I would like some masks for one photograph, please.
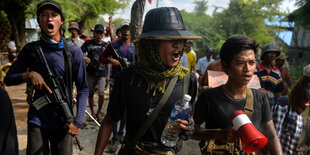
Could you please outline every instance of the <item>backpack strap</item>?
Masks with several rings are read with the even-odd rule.
[[[164,94],[161,98],[159,102],[151,114],[145,121],[138,131],[134,138],[134,139],[129,142],[128,141],[128,145],[125,145],[123,149],[122,147],[122,153],[125,154],[130,154],[130,151],[136,144],[150,127],[157,116],[166,103],[172,92],[178,79],[178,76],[177,76],[173,78],[172,78]]]
[[[246,101],[245,108],[244,106],[244,111],[249,118],[250,120],[252,116],[252,115],[254,112],[254,107],[253,109],[254,102],[253,93],[251,89],[249,88],[247,88]]]

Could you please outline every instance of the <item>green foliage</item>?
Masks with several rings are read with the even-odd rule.
[[[71,21],[78,21],[80,25],[80,27],[86,30],[88,30],[98,23],[103,23],[104,21],[103,19],[98,16],[101,14],[114,14],[114,13],[117,9],[121,9],[125,8],[125,3],[126,5],[129,1],[127,0],[54,0],[58,2],[62,5],[63,12],[65,19],[66,23],[65,24],[67,28],[68,26],[68,22]],[[42,0],[32,0],[32,3],[28,6],[26,11],[27,15],[26,17],[36,18],[36,5]]]
[[[297,0],[296,5],[300,7],[300,8],[293,12],[289,17],[290,20],[296,22],[296,24],[304,27],[308,29],[310,29],[310,0]]]
[[[8,21],[7,16],[3,10],[0,10],[0,22],[7,21],[7,19]]]
[[[257,41],[262,45],[271,42],[274,37],[275,37],[273,33],[272,28],[268,27],[265,22],[265,19],[270,18],[268,19],[273,20],[272,17],[281,13],[269,8],[276,8],[279,2],[275,1],[274,4],[269,4],[270,1],[258,0],[260,1],[250,0],[242,0],[244,1],[236,0],[231,0],[228,8],[223,11],[224,12],[214,14],[214,18],[216,18],[216,23],[217,27],[221,27],[224,32],[226,38],[232,35],[241,34],[246,35],[253,38]]]
[[[198,14],[196,15],[201,15],[205,14],[205,13],[208,9],[207,3],[209,2],[206,0],[195,0],[194,2],[195,6],[194,13]]]
[[[292,82],[292,83],[296,83],[301,76],[302,76],[303,72],[303,68],[307,65],[309,64],[305,61],[300,62],[296,62],[294,58],[293,61],[291,65],[290,66],[290,74]]]
[[[272,41],[276,37],[274,33],[276,27],[269,27],[265,22],[266,18],[270,21],[277,20],[273,17],[285,14],[277,10],[281,1],[282,0],[230,0],[229,8],[223,9],[220,13],[215,10],[212,16],[205,14],[208,8],[207,4],[208,0],[197,0],[194,2],[196,5],[194,13],[189,13],[183,10],[181,12],[183,19],[187,29],[191,32],[197,35],[202,36],[202,40],[194,41],[194,49],[196,52],[198,58],[204,56],[205,48],[210,47],[215,50],[215,55],[219,54],[220,49],[222,45],[228,37],[237,34],[241,34],[246,35],[253,38],[260,43],[261,46]]]
[[[213,48],[215,50],[215,54],[216,56],[219,52],[219,51],[224,39],[221,34],[217,33],[216,29],[213,24],[213,20],[212,17],[206,14],[198,15],[195,13],[189,13],[182,10],[181,13],[186,27],[188,31],[192,32],[193,34],[201,36],[203,38],[200,40],[194,41],[194,45],[193,47],[196,52],[198,58],[204,56],[206,48],[209,47]]]

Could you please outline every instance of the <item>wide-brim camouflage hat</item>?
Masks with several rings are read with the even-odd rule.
[[[201,36],[198,36],[191,33],[187,31],[181,15],[178,9],[174,7],[162,7],[160,8],[156,8],[149,11],[146,15],[142,33],[138,38],[139,39],[149,39],[162,40],[183,39],[194,40],[201,39]]]
[[[262,48],[261,60],[263,58],[263,54],[264,55],[267,53],[271,52],[275,52],[276,53],[276,57],[277,57],[281,54],[281,50],[273,43],[269,43],[269,44],[264,45]]]

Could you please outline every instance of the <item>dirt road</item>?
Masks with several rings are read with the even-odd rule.
[[[6,89],[12,101],[18,133],[18,139],[20,155],[26,155],[27,137],[27,119],[28,105],[26,102],[26,97],[25,92],[26,84],[20,84],[22,85],[7,87]],[[84,125],[79,134],[78,137],[83,148],[80,152],[75,141],[72,143],[74,144],[73,149],[73,155],[90,155],[94,154],[95,145],[98,132],[99,128],[95,123],[91,121],[87,121],[87,117],[85,113]],[[189,155],[187,154],[195,155],[200,153],[198,145],[198,141],[193,140],[189,140],[183,144],[183,150],[177,154],[182,155]],[[105,103],[102,111],[105,116],[108,99],[108,91],[105,95]],[[97,96],[95,96],[95,103],[97,103]],[[90,107],[87,107],[88,112]],[[105,152],[104,154],[111,155]]]

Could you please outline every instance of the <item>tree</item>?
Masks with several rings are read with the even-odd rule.
[[[261,46],[272,41],[276,37],[274,32],[279,29],[276,27],[271,27],[266,24],[265,20],[268,19],[271,21],[276,20],[275,16],[279,16],[284,14],[278,10],[281,0],[230,0],[228,8],[222,8],[222,12],[217,12],[217,7],[213,12],[212,16],[205,14],[208,8],[206,0],[195,0],[195,10],[193,13],[189,13],[183,10],[181,12],[185,24],[187,29],[191,32],[197,35],[202,36],[202,40],[194,41],[194,49],[197,53],[198,57],[204,56],[204,52],[207,47],[215,48],[215,56],[219,53],[221,47],[224,42],[229,36],[237,34],[241,34],[249,36],[253,38],[260,43]]]
[[[195,0],[194,2],[195,6],[194,13],[196,13],[198,15],[204,15],[208,9],[208,5],[206,4],[208,4],[208,0]]]
[[[246,35],[253,38],[257,41],[262,45],[271,42],[275,37],[274,30],[272,27],[268,27],[265,21],[266,19],[273,20],[276,15],[282,15],[282,13],[278,11],[278,7],[281,1],[277,0],[246,0],[242,1],[238,0],[230,0],[229,7],[221,12],[214,14],[214,20],[216,27],[221,28],[218,30],[223,32],[225,39],[232,35],[239,34]]]
[[[56,1],[62,5],[63,11],[64,16],[66,21],[78,21],[80,29],[84,29],[84,27],[90,28],[94,26],[93,23],[98,20],[100,14],[114,14],[115,11],[119,9],[124,9],[125,7],[129,2],[129,0],[54,0]],[[29,17],[36,17],[36,5],[40,0],[33,0],[33,3],[29,7],[26,12],[29,13]]]
[[[297,25],[304,27],[307,29],[310,29],[310,0],[297,0],[296,5],[296,6],[301,7],[298,9],[288,16],[288,17],[290,21],[294,21]]]
[[[15,40],[16,46],[18,51],[26,44],[27,36],[26,37],[25,22],[25,12],[26,8],[31,2],[31,0],[1,0],[0,3],[0,10],[4,10],[10,23],[12,27],[12,33],[13,38],[11,38],[11,39]]]
[[[189,13],[181,9],[181,13],[187,30],[198,36],[202,36],[202,38],[203,39],[194,41],[194,45],[193,47],[196,52],[197,56],[197,58],[204,56],[205,56],[205,51],[207,47],[211,47],[215,50],[215,54],[216,56],[219,52],[220,48],[223,43],[224,38],[221,34],[217,33],[217,29],[214,25],[214,19],[210,16],[204,13],[199,15],[196,13]]]
[[[125,4],[129,4],[129,0],[54,0],[61,4],[63,9],[63,13],[66,21],[74,20],[78,20],[81,28],[83,28],[86,23],[97,18],[99,14],[107,14],[105,13],[113,14],[117,9],[124,8]],[[18,52],[26,43],[27,38],[25,28],[25,18],[28,17],[36,18],[36,6],[41,0],[0,0],[0,10],[4,10],[11,25],[14,38]]]

